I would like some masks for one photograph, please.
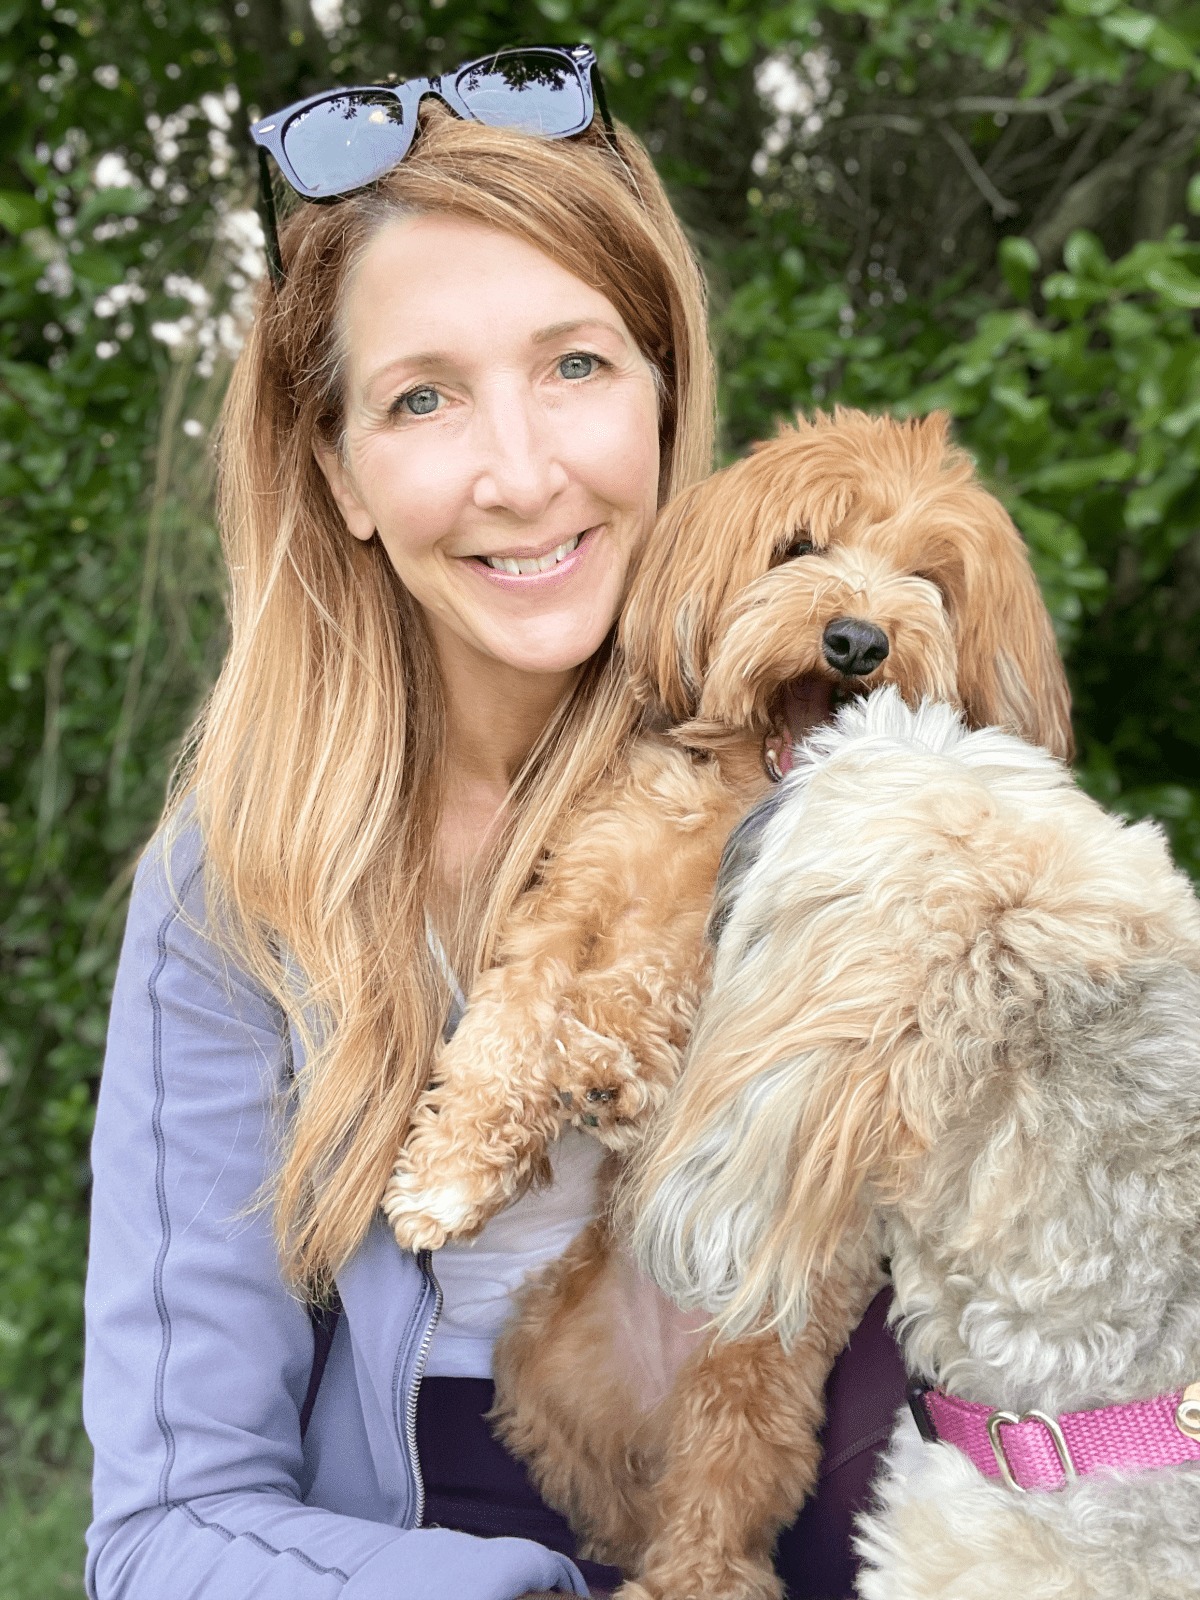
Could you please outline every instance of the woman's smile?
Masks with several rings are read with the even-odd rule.
[[[513,548],[470,558],[483,568],[486,578],[514,578],[521,580],[555,578],[560,580],[579,574],[585,565],[591,542],[604,531],[599,526],[574,534],[548,548]]]

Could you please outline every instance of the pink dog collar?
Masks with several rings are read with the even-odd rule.
[[[910,1391],[910,1405],[924,1438],[953,1443],[987,1477],[1000,1479],[1014,1490],[1059,1489],[1076,1477],[1104,1469],[1146,1470],[1200,1460],[1200,1382],[1183,1390],[1149,1399],[1053,1416],[1035,1410],[1020,1414],[963,1400],[917,1383]]]

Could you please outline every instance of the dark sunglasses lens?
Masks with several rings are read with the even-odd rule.
[[[407,152],[411,137],[400,101],[391,95],[359,91],[331,96],[295,116],[283,132],[283,148],[306,194],[316,198],[343,193],[368,184],[395,166]]]
[[[582,130],[592,120],[588,101],[578,72],[556,52],[533,50],[498,56],[463,69],[455,81],[456,90],[475,118],[491,127],[510,127],[550,137],[562,137]]]

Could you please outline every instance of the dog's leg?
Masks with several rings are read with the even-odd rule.
[[[560,1132],[567,1113],[548,1074],[548,1041],[558,1013],[556,974],[563,966],[550,929],[546,947],[484,974],[472,992],[470,1003],[453,1039],[442,1050],[434,1065],[434,1082],[416,1101],[410,1133],[383,1196],[382,1207],[402,1248],[439,1248],[449,1237],[468,1238],[535,1180],[548,1177],[545,1150]]]
[[[800,1336],[788,1350],[768,1328],[735,1341],[713,1341],[680,1371],[670,1399],[670,1438],[664,1470],[655,1492],[656,1525],[637,1577],[619,1589],[617,1600],[780,1600],[783,1590],[772,1564],[773,1544],[816,1485],[820,1455],[817,1436],[824,1414],[824,1386],[833,1362],[883,1280],[873,1248],[865,1244],[848,1251],[811,1290],[808,1323]]]
[[[646,930],[639,950],[581,976],[564,997],[554,1031],[550,1071],[559,1097],[574,1124],[587,1129],[611,1149],[627,1153],[639,1143],[650,1120],[677,1079],[707,972],[708,950],[702,935],[708,901],[680,909],[670,923]]]
[[[496,1435],[526,1463],[545,1500],[567,1516],[581,1541],[581,1554],[634,1571],[653,1520],[651,1496],[663,1442],[656,1412],[643,1410],[633,1380],[637,1353],[630,1346],[624,1277],[630,1270],[617,1255],[607,1219],[601,1215],[573,1243],[565,1254],[520,1291],[516,1312],[497,1341],[494,1357],[496,1401],[491,1417]]]
[[[618,1148],[626,1146],[675,1078],[706,959],[703,930],[723,841],[742,806],[713,769],[696,768],[682,751],[640,747],[621,781],[598,793],[574,818],[539,886],[522,897],[504,934],[503,965],[486,972],[473,988],[465,1017],[433,1066],[433,1082],[416,1103],[408,1138],[384,1194],[382,1205],[399,1243],[408,1249],[439,1248],[449,1237],[468,1238],[534,1181],[548,1176],[547,1148],[568,1120],[590,1129]]]

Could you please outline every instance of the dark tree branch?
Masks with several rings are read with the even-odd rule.
[[[1095,227],[1118,203],[1126,187],[1140,170],[1151,165],[1168,165],[1191,147],[1200,131],[1200,107],[1192,107],[1181,128],[1164,143],[1160,143],[1164,130],[1161,119],[1152,117],[1143,122],[1124,142],[1114,154],[1100,163],[1068,189],[1059,204],[1031,228],[1029,236],[1044,263],[1057,260],[1067,239],[1077,229]]]
[[[1015,215],[1020,209],[1019,205],[1003,196],[980,165],[965,140],[947,122],[938,122],[937,127],[939,132],[956,155],[972,182],[992,207],[993,215],[998,218]]]

